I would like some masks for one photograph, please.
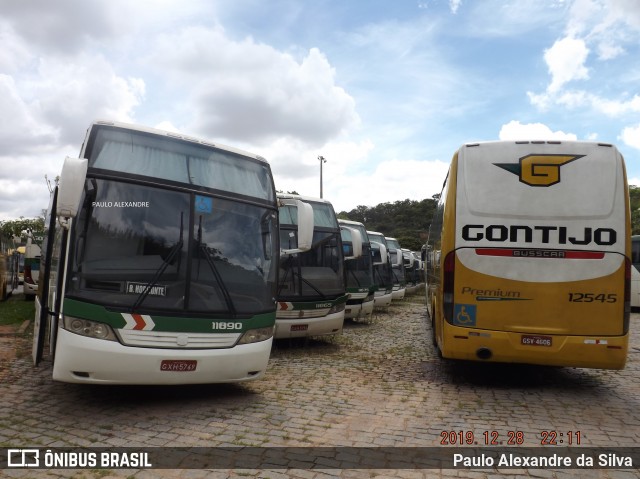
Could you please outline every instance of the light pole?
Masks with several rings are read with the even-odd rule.
[[[318,158],[320,162],[320,198],[323,198],[323,163],[326,163],[327,161],[323,156],[319,155]]]

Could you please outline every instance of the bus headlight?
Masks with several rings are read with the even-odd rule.
[[[272,325],[271,327],[267,327],[249,330],[244,333],[239,340],[237,344],[239,345],[252,343],[264,341],[270,339],[273,335],[274,331],[274,327]]]
[[[64,316],[63,323],[63,328],[73,333],[92,338],[116,341],[116,337],[111,327],[106,324],[78,318],[68,316]]]
[[[345,304],[347,303],[339,303],[341,304],[337,304],[331,307],[327,314],[332,314],[337,313],[344,310],[345,308]]]

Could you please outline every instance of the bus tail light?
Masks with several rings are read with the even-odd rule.
[[[454,286],[455,264],[455,259],[456,255],[455,251],[451,251],[446,256],[444,262],[443,293],[443,312],[445,321],[452,324],[454,305]]]

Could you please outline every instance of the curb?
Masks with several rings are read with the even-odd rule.
[[[31,320],[25,320],[20,326],[20,327],[12,331],[0,331],[0,337],[9,337],[19,335],[23,335],[29,327],[31,323]]]

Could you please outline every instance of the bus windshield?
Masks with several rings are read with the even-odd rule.
[[[373,283],[372,255],[371,248],[366,231],[363,225],[348,224],[347,226],[358,231],[362,239],[362,256],[349,260],[345,264],[347,279],[347,287],[354,288],[370,287]],[[343,245],[349,245],[351,241],[351,235],[343,230],[342,235]]]
[[[102,125],[94,130],[94,136],[86,153],[90,168],[106,169],[134,175],[149,176],[166,180],[250,196],[270,201],[274,201],[273,188],[269,183],[271,176],[266,163],[257,160],[251,161],[248,157],[237,155],[235,153],[199,143],[178,140],[171,137],[164,138],[139,131],[118,129]]]
[[[342,254],[340,250],[340,230],[332,206],[327,203],[308,202],[313,208],[314,222],[313,246],[309,251],[281,258],[280,265],[281,270],[280,275],[278,294],[278,298],[288,298],[296,295],[299,299],[310,298],[330,298],[344,294],[345,286],[344,282]],[[282,248],[296,248],[297,244],[294,232],[297,227],[296,208],[287,205],[280,207],[280,243]]]
[[[275,212],[266,208],[199,194],[138,185],[134,188],[123,182],[100,179],[87,179],[84,200],[76,223],[68,296],[110,306],[134,310],[143,305],[145,310],[172,312],[212,313],[250,315],[268,311],[273,308],[272,289],[276,273],[272,258],[276,257],[275,244],[271,236],[276,226]]]

